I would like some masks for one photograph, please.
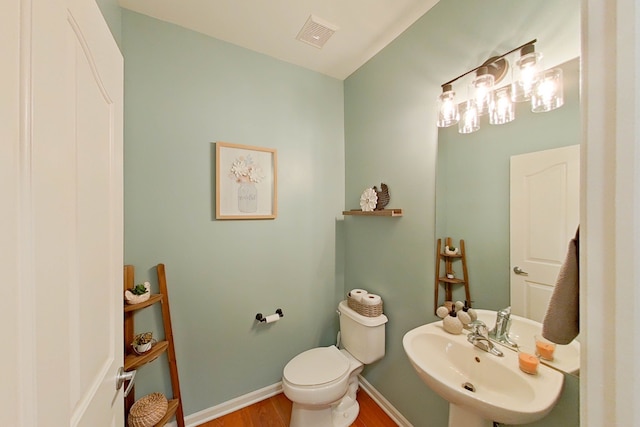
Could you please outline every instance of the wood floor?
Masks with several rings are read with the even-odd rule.
[[[202,424],[198,427],[288,427],[290,419],[291,408],[292,404],[282,392],[275,396],[211,421]],[[366,392],[359,390],[357,394],[357,399],[360,406],[360,411],[358,417],[351,427],[396,427],[397,425],[372,399]]]

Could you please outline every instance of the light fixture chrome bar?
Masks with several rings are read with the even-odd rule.
[[[488,65],[495,62],[512,53],[526,46],[535,44],[537,41],[537,39],[534,39],[505,53],[499,56],[492,57],[491,60],[484,63],[462,74],[447,82],[442,84],[441,87],[448,85],[469,74],[476,71],[480,68]]]

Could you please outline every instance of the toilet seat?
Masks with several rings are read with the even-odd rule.
[[[317,386],[336,381],[349,373],[350,361],[334,346],[316,348],[306,351],[293,358],[284,368],[283,377],[291,384],[304,387]]]

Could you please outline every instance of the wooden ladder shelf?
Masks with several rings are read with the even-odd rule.
[[[157,359],[162,353],[167,352],[167,356],[171,381],[173,396],[168,402],[168,410],[164,417],[157,423],[156,427],[164,426],[167,422],[175,416],[178,427],[185,427],[176,359],[171,321],[165,269],[164,264],[158,264],[156,268],[158,278],[159,294],[153,294],[147,301],[137,304],[124,304],[124,367],[125,371],[131,371],[143,366]],[[137,311],[156,304],[161,303],[162,319],[165,340],[156,342],[151,349],[143,354],[139,355],[134,352],[131,346],[134,336],[134,313]],[[135,268],[131,265],[124,265],[124,290],[130,289],[134,287]],[[133,387],[125,400],[125,419],[131,407],[135,402],[135,391]]]
[[[446,237],[444,246],[441,238],[437,240],[437,249],[436,264],[435,281],[434,314],[439,306],[439,290],[441,283],[444,287],[445,295],[445,302],[453,302],[452,289],[452,285],[464,284],[466,302],[467,300],[470,308],[471,306],[471,300],[466,259],[466,252],[464,240],[460,240],[459,249],[457,254],[449,254],[445,253],[445,246],[452,247],[452,238]],[[462,268],[462,278],[455,277],[451,278],[447,275],[454,275],[453,262],[457,260],[461,260]],[[441,273],[441,263],[444,262],[444,274]]]

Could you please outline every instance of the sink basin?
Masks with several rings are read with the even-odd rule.
[[[449,425],[492,425],[489,421],[508,424],[523,424],[533,422],[542,418],[553,408],[561,392],[564,378],[563,374],[541,364],[536,375],[527,374],[519,370],[517,353],[512,351],[504,351],[504,357],[499,357],[488,353],[474,346],[466,340],[467,331],[459,335],[451,335],[442,328],[442,320],[415,328],[406,333],[403,339],[403,345],[408,358],[422,380],[433,390],[443,398],[450,402],[450,412]],[[459,410],[463,411],[464,415],[453,414]],[[452,421],[453,416],[458,417],[456,421]],[[469,421],[470,417],[478,420]]]
[[[543,363],[567,373],[578,374],[580,366],[580,346],[579,342],[574,340],[569,345],[557,345],[554,354],[554,358],[552,361],[540,360]],[[510,339],[520,345],[524,343],[531,345],[534,339],[533,336],[537,334],[540,335],[542,330],[542,324],[533,320],[511,314],[511,325],[509,335]],[[475,309],[478,315],[478,319],[484,322],[490,330],[496,322],[496,312],[491,310]]]

